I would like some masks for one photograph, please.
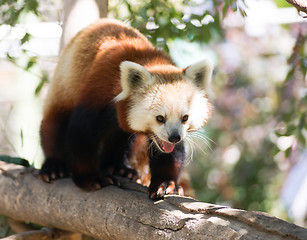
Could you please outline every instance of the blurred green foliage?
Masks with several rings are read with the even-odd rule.
[[[286,107],[278,108],[275,114],[280,122],[279,124],[285,126],[281,129],[277,129],[276,134],[279,136],[295,136],[295,138],[302,147],[306,147],[307,127],[307,102],[306,83],[305,83],[307,67],[306,48],[307,36],[300,32],[299,33],[291,55],[288,60],[288,64],[290,68],[288,72],[283,85],[279,86],[278,93],[278,101],[283,102]],[[286,149],[286,155],[287,157],[291,154],[292,146]]]
[[[208,42],[218,36],[222,38],[224,37],[224,29],[222,28],[221,21],[230,9],[234,11],[239,10],[245,17],[245,12],[242,7],[238,4],[236,0],[220,1],[216,0],[199,2],[201,1],[188,0],[175,1],[169,0],[135,1],[129,0],[118,0],[110,10],[115,18],[125,21],[127,21],[134,27],[138,29],[144,34],[149,37],[152,42],[157,46],[168,50],[167,42],[168,40],[178,38],[190,41]],[[126,6],[126,11],[123,11],[123,6]],[[244,4],[244,1],[239,1],[243,4]]]
[[[270,212],[277,211],[281,217],[287,218],[279,201],[279,195],[285,176],[279,165],[287,164],[292,151],[299,152],[306,148],[307,128],[306,116],[307,110],[307,93],[297,93],[304,88],[306,76],[306,51],[304,47],[306,40],[303,26],[301,31],[296,33],[297,41],[288,60],[288,73],[284,77],[284,81],[278,82],[263,78],[264,83],[259,83],[259,79],[246,70],[255,58],[265,66],[270,64],[280,54],[267,49],[263,50],[260,39],[246,38],[242,28],[237,38],[242,37],[242,42],[238,42],[236,46],[247,53],[241,66],[233,72],[223,72],[221,65],[226,64],[219,60],[213,83],[216,96],[212,118],[206,129],[207,136],[214,141],[211,148],[204,157],[203,149],[194,155],[195,161],[188,166],[191,173],[192,181],[198,199],[207,202],[227,204],[237,208]],[[115,17],[124,20],[128,18],[131,24],[149,37],[154,44],[167,50],[167,41],[179,38],[191,42],[199,42],[215,49],[225,42],[228,29],[223,28],[222,21],[228,15],[238,10],[243,17],[247,16],[244,10],[245,5],[244,1],[205,1],[201,2],[187,1],[178,2],[157,0],[149,1],[135,1],[123,0],[119,2],[126,5],[127,10],[125,15],[115,7],[112,11]],[[282,136],[292,136],[295,140],[285,149],[281,149],[277,144],[277,139]],[[248,55],[249,47],[261,49]],[[248,41],[259,45],[243,47]],[[239,156],[234,161],[228,152]],[[283,26],[285,31],[291,32],[291,27]],[[262,72],[271,70],[263,67]],[[217,58],[223,59],[222,52]],[[274,68],[274,64],[269,65]]]
[[[38,11],[37,10],[39,4],[37,0],[25,0],[21,1],[13,0],[1,0],[1,3],[0,1],[2,19],[3,23],[13,26],[19,22],[20,17],[24,14],[30,13],[34,13],[35,15],[39,15]]]
[[[7,236],[9,236],[15,233],[10,229],[10,228],[7,217],[3,216],[0,216],[0,237],[1,239]]]
[[[41,14],[38,10],[39,5],[39,1],[35,0],[1,0],[0,3],[1,20],[0,25],[6,24],[12,27],[19,23],[21,23],[27,14],[32,14],[40,18],[41,18]],[[22,51],[22,56],[25,60],[25,63],[20,64],[17,57],[11,55],[10,52],[7,52],[7,59],[18,67],[19,67],[26,71],[32,73],[41,80],[35,91],[35,95],[38,95],[45,83],[49,82],[49,80],[47,72],[40,68],[38,68],[38,73],[32,72],[32,68],[38,64],[38,56],[34,55],[34,53],[30,52],[23,48],[23,45],[30,41],[32,37],[30,33],[26,32],[21,39],[19,44]]]

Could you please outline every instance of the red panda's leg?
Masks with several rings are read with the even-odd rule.
[[[100,163],[98,155],[101,139],[104,133],[102,127],[106,124],[103,115],[103,110],[94,109],[81,105],[77,106],[73,112],[68,125],[66,140],[66,149],[68,164],[72,172],[72,178],[76,185],[85,190],[97,190],[106,185],[116,184],[115,180],[104,172],[100,172]]]
[[[138,177],[137,171],[132,168],[129,162],[130,155],[134,140],[134,136],[129,133],[125,132],[119,128],[117,124],[108,130],[109,134],[106,134],[103,140],[101,155],[102,163],[102,168],[107,170],[110,174],[136,180]]]
[[[69,112],[61,110],[62,111],[58,111],[54,110],[45,115],[42,121],[40,130],[41,140],[42,147],[45,155],[45,161],[40,171],[39,176],[43,181],[49,182],[58,178],[65,177],[69,176],[69,172],[65,162],[65,152],[64,145],[67,125],[69,117]]]
[[[176,145],[172,153],[164,153],[160,152],[156,149],[151,149],[157,147],[153,144],[151,144],[150,154],[149,158],[150,158],[149,162],[151,171],[151,183],[149,187],[148,192],[150,198],[155,199],[163,198],[164,195],[170,194],[174,194],[183,195],[183,189],[177,182],[183,166],[186,157],[186,153],[183,141]]]
[[[69,166],[72,171],[72,177],[74,182],[80,187],[86,190],[96,190],[107,185],[119,185],[118,180],[113,176],[118,172],[116,171],[124,170],[125,174],[130,174],[124,166],[124,154],[127,149],[128,135],[119,129],[116,117],[116,113],[114,107],[104,107],[100,109],[94,109],[80,104],[75,110],[72,115],[68,126],[66,142],[66,151],[69,163]],[[112,168],[111,172],[107,171]]]

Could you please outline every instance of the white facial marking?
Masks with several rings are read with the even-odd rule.
[[[173,79],[161,79],[162,76],[151,74],[141,65],[131,62],[122,62],[120,67],[121,75],[122,92],[114,100],[119,101],[129,98],[129,103],[127,116],[127,120],[130,128],[135,131],[146,132],[152,133],[155,137],[154,141],[160,150],[164,148],[165,152],[170,152],[174,149],[172,143],[175,143],[185,138],[187,131],[199,130],[208,120],[210,111],[208,100],[205,94],[208,94],[213,65],[210,61],[201,61],[186,68],[183,74],[178,75],[178,71],[173,77]],[[184,116],[188,116],[187,120],[183,120]],[[162,116],[162,118],[157,118],[157,116]],[[174,69],[174,66],[169,67]]]
[[[147,132],[148,131],[154,133],[159,138],[164,141],[169,141],[169,137],[174,134],[178,134],[182,140],[186,136],[187,129],[194,129],[196,130],[203,126],[204,123],[209,116],[208,101],[204,93],[190,82],[183,80],[177,82],[165,84],[156,84],[148,88],[148,92],[140,94],[136,93],[130,96],[131,102],[130,110],[128,114],[128,121],[131,128],[137,131]],[[159,114],[165,118],[165,123],[160,123],[155,119]],[[183,123],[182,118],[186,115],[190,116],[187,121]]]

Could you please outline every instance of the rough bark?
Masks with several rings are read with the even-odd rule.
[[[191,239],[272,239],[307,239],[307,229],[286,222],[259,212],[249,212],[211,204],[199,202],[191,198],[175,196],[168,196],[164,200],[152,201],[147,197],[146,188],[138,184],[122,180],[122,188],[111,186],[95,192],[85,192],[76,187],[70,179],[60,179],[51,184],[44,183],[36,178],[37,170],[5,163],[0,161],[0,214],[8,216],[20,221],[27,221],[39,224],[47,227],[82,233],[98,239]]]
[[[307,1],[305,0],[285,0],[292,5],[299,11],[301,11],[307,14]]]

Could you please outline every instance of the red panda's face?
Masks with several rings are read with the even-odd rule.
[[[124,99],[128,99],[128,104],[127,119],[129,127],[135,131],[148,133],[159,150],[166,153],[172,152],[175,145],[183,140],[186,136],[188,132],[200,129],[208,120],[210,112],[210,105],[206,96],[206,91],[203,86],[205,86],[209,80],[204,80],[204,76],[211,75],[212,69],[204,68],[208,65],[201,64],[202,70],[188,68],[180,75],[176,74],[176,79],[161,79],[161,77],[150,73],[143,67],[137,64],[129,62],[125,62],[121,65],[122,75],[122,85],[123,89],[122,93],[117,96],[115,100],[119,101]],[[125,67],[131,67],[124,75]],[[129,79],[123,83],[123,78]],[[128,65],[123,67],[124,63]],[[204,69],[210,72],[204,72]]]

